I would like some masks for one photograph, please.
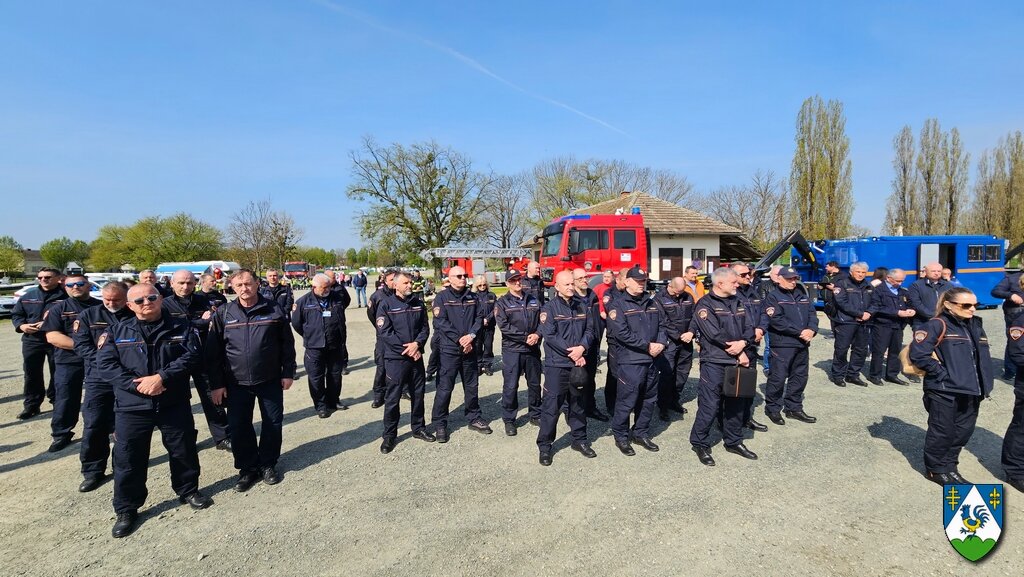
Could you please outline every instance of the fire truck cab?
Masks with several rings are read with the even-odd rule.
[[[644,269],[650,266],[649,231],[644,225],[644,219],[637,208],[633,214],[619,214],[569,215],[556,219],[544,228],[540,238],[542,242],[539,260],[542,278],[547,286],[553,285],[554,276],[561,271],[582,268],[588,272],[591,286],[600,282],[600,278],[605,270],[618,270],[639,264]]]

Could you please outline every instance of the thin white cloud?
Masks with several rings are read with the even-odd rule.
[[[364,14],[346,6],[338,4],[329,0],[312,0],[318,4],[333,11],[343,14],[382,31],[422,44],[451,57],[469,67],[514,90],[530,97],[563,109],[608,129],[628,137],[626,132],[603,120],[560,101],[529,90],[497,74],[475,59],[450,47],[420,36],[384,25]]]

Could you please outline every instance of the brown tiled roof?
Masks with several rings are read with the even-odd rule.
[[[628,215],[633,207],[639,207],[644,217],[645,224],[653,234],[742,234],[742,231],[692,210],[658,198],[643,192],[628,192],[606,201],[574,211],[578,214],[614,214],[618,208]]]

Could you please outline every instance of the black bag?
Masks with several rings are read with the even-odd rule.
[[[570,370],[569,378],[570,392],[582,390],[588,381],[589,375],[586,367],[579,366],[575,366]]]
[[[757,372],[756,368],[735,365],[725,367],[722,389],[723,396],[734,398],[753,398],[756,393],[756,388]]]

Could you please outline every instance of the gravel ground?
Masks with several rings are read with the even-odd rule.
[[[24,424],[14,418],[21,407],[22,374],[19,339],[6,320],[0,322],[0,533],[4,547],[0,575],[80,576],[85,575],[665,575],[698,574],[731,575],[1017,575],[1024,560],[1024,545],[1013,524],[1024,515],[1024,501],[1008,487],[1005,531],[999,547],[980,566],[963,561],[946,541],[942,524],[940,488],[924,479],[921,453],[926,419],[919,386],[836,387],[825,379],[833,342],[820,337],[814,342],[806,408],[819,423],[772,425],[763,433],[748,433],[747,445],[762,457],[753,463],[714,447],[718,467],[701,467],[688,445],[697,368],[686,391],[690,414],[666,424],[655,420],[656,441],[663,450],[627,458],[616,451],[607,424],[591,421],[590,437],[599,456],[591,461],[570,450],[567,429],[561,422],[553,467],[537,465],[536,429],[526,423],[515,438],[505,437],[500,428],[500,374],[481,377],[481,402],[496,432],[485,437],[467,429],[461,407],[454,407],[450,444],[426,444],[410,438],[407,413],[403,417],[398,446],[390,456],[378,453],[381,411],[370,409],[373,331],[361,309],[349,312],[351,373],[344,381],[343,398],[352,407],[325,420],[315,417],[303,378],[287,393],[281,485],[259,485],[244,495],[230,491],[236,476],[229,455],[214,450],[196,402],[203,490],[217,503],[203,512],[179,505],[170,487],[166,455],[155,434],[147,502],[137,531],[127,539],[112,540],[111,483],[90,494],[79,494],[78,443],[58,455],[48,454],[49,412]],[[1013,404],[1012,386],[998,380],[991,399],[983,403],[976,433],[963,454],[961,472],[976,483],[1001,482],[1000,449]],[[1001,359],[1004,339],[1000,312],[984,311],[995,355]]]

